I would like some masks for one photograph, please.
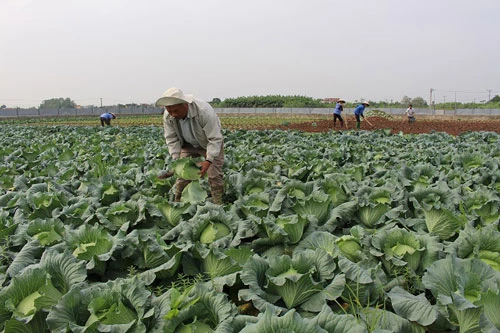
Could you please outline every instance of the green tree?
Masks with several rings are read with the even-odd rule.
[[[401,101],[402,106],[407,106],[412,103],[412,99],[410,97],[406,96],[404,96]]]
[[[45,100],[40,104],[39,108],[43,109],[46,108],[74,108],[76,107],[76,103],[69,98],[54,98],[46,100]]]
[[[413,105],[413,107],[427,107],[428,105],[425,99],[419,96],[420,97],[416,97],[412,99],[411,98],[411,103],[409,103]]]
[[[490,101],[491,102],[496,102],[496,103],[500,102],[500,96],[498,95],[494,96]]]
[[[249,107],[266,108],[297,107],[311,107],[313,108],[328,107],[328,105],[323,104],[320,99],[316,99],[304,96],[296,96],[269,95],[265,96],[252,96],[233,98],[229,98],[220,103],[220,107],[238,107],[245,108]]]

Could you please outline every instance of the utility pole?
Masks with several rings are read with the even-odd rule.
[[[488,93],[488,103],[491,99],[491,95],[492,89],[487,89]]]
[[[454,97],[455,97],[454,103],[455,115],[456,113],[457,107],[456,102],[457,104],[456,97],[456,90],[455,93]]]
[[[100,106],[102,109],[102,98],[100,98]]]
[[[430,107],[432,107],[432,94],[434,89],[432,87],[430,90],[429,106]]]

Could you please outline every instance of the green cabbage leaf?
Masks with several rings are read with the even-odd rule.
[[[424,286],[431,291],[436,300],[441,312],[446,313],[450,313],[452,320],[461,329],[466,327],[469,330],[479,330],[480,326],[493,326],[500,330],[500,323],[497,315],[492,315],[496,312],[498,314],[498,300],[500,297],[500,281],[497,273],[491,266],[476,258],[461,259],[449,254],[446,258],[437,261],[429,267],[422,279]],[[485,317],[481,316],[484,311]]]
[[[154,319],[155,309],[151,300],[151,293],[146,288],[143,282],[136,278],[130,279],[118,279],[105,283],[95,283],[90,286],[82,285],[73,288],[61,298],[47,316],[47,323],[51,331],[64,331],[68,329],[74,332],[99,331],[110,332],[139,332],[144,333],[149,332],[156,323]]]
[[[200,169],[198,165],[197,166],[197,161],[191,158],[178,158],[172,162],[171,167],[177,177],[187,180],[196,180],[200,179],[200,173],[199,175]]]
[[[325,333],[330,332],[320,327],[317,323],[312,320],[304,318],[297,313],[295,309],[293,309],[287,312],[282,316],[276,316],[271,307],[260,314],[256,323],[250,323],[239,332],[242,333],[262,333],[285,332],[306,332]]]
[[[457,239],[447,247],[447,251],[461,258],[476,258],[481,260],[492,267],[495,270],[500,272],[500,233],[495,225],[489,225],[480,229],[476,229],[472,227],[468,227],[460,233]]]
[[[243,300],[252,301],[255,307],[262,311],[270,305],[275,311],[279,312],[300,306],[305,309],[319,312],[327,300],[333,300],[341,295],[345,282],[343,275],[335,276],[335,264],[327,253],[321,249],[316,251],[306,251],[295,254],[291,257],[287,255],[266,259],[256,255],[250,258],[243,267],[241,275],[242,280],[249,288],[240,290],[239,295]]]

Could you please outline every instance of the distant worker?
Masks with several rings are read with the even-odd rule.
[[[409,104],[409,106],[405,112],[406,117],[407,115],[408,123],[410,124],[416,121],[415,115],[415,111],[412,106],[412,104]]]
[[[106,126],[111,126],[111,119],[116,119],[116,115],[113,113],[107,112],[102,114],[101,113],[100,118],[101,126],[105,126],[104,124],[108,125]]]
[[[366,106],[370,106],[368,102],[363,102],[357,106],[354,110],[354,114],[356,119],[356,128],[359,129],[360,129],[361,119],[362,117],[365,121],[366,120],[364,116],[364,111],[366,107]],[[370,124],[369,121],[368,123]]]
[[[164,127],[164,135],[169,153],[173,159],[189,157],[204,157],[204,161],[199,163],[200,169],[199,174],[203,177],[207,173],[213,203],[221,205],[224,188],[222,167],[224,163],[224,153],[223,138],[220,120],[214,109],[207,102],[195,99],[192,94],[184,94],[179,88],[170,88],[156,101],[155,106],[164,107],[163,123]],[[179,178],[175,184],[175,201],[180,201],[184,189],[191,181]],[[160,178],[168,177],[168,173],[160,176]]]
[[[336,104],[335,108],[333,112],[333,126],[335,129],[336,125],[336,120],[338,119],[341,127],[344,127],[344,121],[341,115],[341,114],[343,110],[343,105],[345,102],[344,100],[340,99],[339,99]],[[347,128],[347,124],[345,124],[346,129]]]

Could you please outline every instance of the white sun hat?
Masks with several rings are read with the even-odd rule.
[[[158,106],[169,106],[179,104],[187,103],[191,103],[194,99],[192,94],[184,94],[182,90],[178,88],[172,87],[165,91],[160,98],[156,101],[155,105]]]

